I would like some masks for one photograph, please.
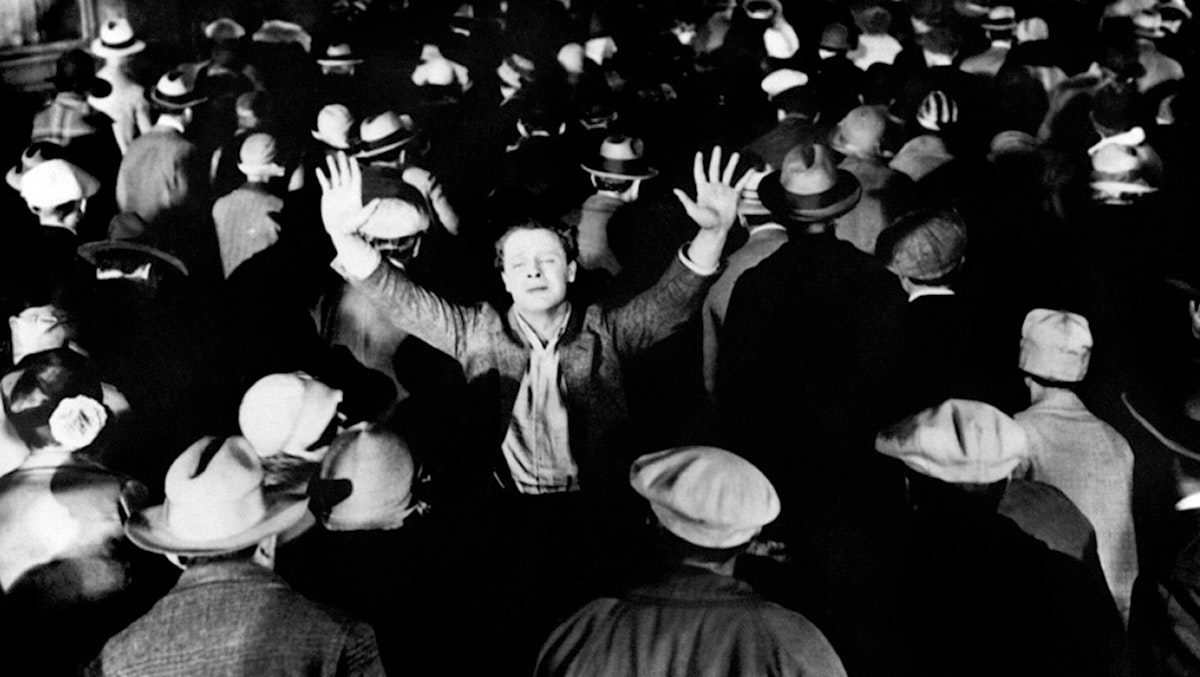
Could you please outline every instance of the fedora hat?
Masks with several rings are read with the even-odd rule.
[[[48,160],[61,158],[63,153],[62,147],[49,141],[39,141],[33,143],[24,150],[19,161],[6,173],[6,181],[11,188],[19,192],[23,176],[34,167]]]
[[[204,35],[209,39],[215,41],[231,41],[238,40],[245,36],[246,32],[245,28],[238,22],[228,17],[224,17],[216,20],[205,25],[203,29]]]
[[[378,115],[364,119],[360,126],[360,141],[353,155],[360,159],[370,159],[398,149],[414,140],[416,136],[415,123],[410,115],[397,113],[393,111],[386,111]]]
[[[146,46],[144,41],[137,39],[129,22],[125,17],[109,19],[100,26],[98,37],[92,40],[90,47],[92,53],[101,58],[111,58],[131,55],[143,51]]]
[[[581,164],[582,168],[592,174],[600,177],[631,180],[636,179],[648,179],[657,175],[657,170],[649,166],[644,159],[644,146],[642,140],[626,135],[613,135],[605,138],[596,156]]]
[[[108,239],[84,243],[78,247],[77,254],[90,264],[99,266],[102,262],[101,255],[107,252],[122,252],[151,257],[167,263],[185,276],[190,274],[186,264],[167,249],[175,249],[163,241],[161,237],[153,237],[147,233],[145,222],[135,213],[127,212],[115,215],[110,222],[108,233]],[[171,230],[159,229],[154,232]]]
[[[251,38],[253,42],[268,44],[297,44],[306,52],[311,52],[312,36],[300,25],[292,22],[276,19],[271,19],[264,22]]]
[[[179,66],[162,75],[150,95],[151,101],[165,108],[173,110],[182,110],[206,101],[207,97],[199,92],[197,87],[198,69],[193,66]]]
[[[264,458],[280,454],[288,454],[312,462],[320,462],[331,439],[324,439],[332,430],[336,430],[338,407],[343,398],[343,393],[302,372],[270,374],[260,379],[247,390],[240,403],[238,413],[239,427],[253,452]]]
[[[836,168],[828,149],[820,144],[803,144],[792,148],[784,158],[780,170],[764,177],[758,188],[760,199],[783,223],[812,223],[830,220],[849,212],[861,199],[862,187],[857,178],[850,172]]]
[[[363,59],[354,57],[350,44],[343,42],[332,43],[326,47],[323,57],[317,58],[317,63],[322,66],[354,65],[362,63]]]
[[[206,556],[238,551],[253,546],[268,537],[286,530],[301,520],[307,511],[308,498],[293,494],[263,491],[264,472],[260,461],[245,439],[237,436],[222,439],[209,436],[194,443],[173,462],[166,475],[164,488],[165,500],[163,504],[134,513],[126,524],[126,534],[135,545],[152,552],[189,556]]]

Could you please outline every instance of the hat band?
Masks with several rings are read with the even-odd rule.
[[[608,158],[600,158],[598,162],[586,167],[594,172],[635,178],[651,175],[656,172],[642,159],[620,160]]]
[[[180,503],[168,497],[164,504],[164,509],[167,527],[178,540],[198,544],[222,540],[248,531],[261,522],[267,514],[266,502],[260,487],[256,487],[250,492],[221,504],[215,504],[205,501]]]
[[[152,98],[155,102],[163,105],[181,107],[187,107],[201,102],[207,98],[199,95],[194,91],[186,92],[176,95],[169,95],[156,88],[153,92]]]
[[[400,129],[384,137],[370,141],[363,141],[360,145],[358,150],[355,154],[359,156],[366,157],[377,155],[390,150],[398,148],[408,143],[414,138],[415,134],[411,130]]]
[[[139,42],[136,36],[132,36],[122,42],[118,43],[110,43],[101,38],[101,45],[107,49],[116,50],[120,50],[132,47]]]

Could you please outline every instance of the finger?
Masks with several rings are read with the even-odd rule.
[[[731,183],[734,172],[740,159],[740,153],[735,152],[729,157],[721,182],[728,185]]]
[[[374,214],[379,208],[382,202],[380,198],[375,198],[362,208],[359,212],[357,221],[360,226],[365,224]]]
[[[697,187],[703,184],[705,181],[703,170],[703,157],[701,152],[697,152],[694,158],[693,173],[695,183]]]
[[[349,173],[350,186],[361,187],[362,183],[361,171],[361,167],[357,160],[347,158]]]
[[[689,217],[692,217],[697,207],[696,203],[685,193],[679,189],[674,189],[673,192],[684,208]]]
[[[721,150],[720,146],[715,146],[710,159],[708,174],[708,180],[711,182],[719,182]]]
[[[734,187],[735,190],[739,192],[743,191],[751,180],[754,174],[753,170],[747,170],[738,180]]]
[[[318,168],[315,173],[323,194],[329,192],[330,186],[329,179],[325,177],[325,173]]]
[[[331,189],[335,187],[339,184],[339,180],[340,174],[336,162],[336,155],[327,155],[325,159],[328,172],[329,181]]]
[[[345,152],[339,151],[337,155],[340,177],[340,185],[344,187],[348,184],[350,177],[350,171],[349,160]]]

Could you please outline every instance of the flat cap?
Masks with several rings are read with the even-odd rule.
[[[667,530],[692,544],[715,549],[731,548],[748,542],[767,524],[773,521],[780,513],[780,502],[772,484],[762,472],[746,460],[730,452],[712,447],[694,446],[671,449],[639,457],[632,465],[630,481],[633,488],[650,502],[652,510]]]
[[[1071,383],[1083,380],[1088,370],[1093,342],[1088,321],[1085,317],[1074,313],[1045,309],[1034,309],[1028,313],[1023,323],[1019,365],[1021,370],[1032,375],[1058,382]]]
[[[1029,453],[1026,433],[1014,420],[992,405],[977,401],[951,399],[882,430],[876,437],[876,451],[898,459],[917,472],[950,483],[990,484],[1007,478]]]
[[[964,258],[967,242],[966,228],[958,214],[952,211],[932,209],[921,209],[904,215],[879,235],[876,244],[876,254],[884,265],[896,275],[916,280],[931,280],[939,278],[955,270]]]

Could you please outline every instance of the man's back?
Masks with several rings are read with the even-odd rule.
[[[822,633],[801,615],[760,598],[746,582],[697,569],[682,568],[658,582],[634,589],[618,598],[602,598],[589,603],[554,632],[543,649],[536,675],[652,675],[659,677],[682,675],[712,677],[727,675],[845,675],[842,663]]]
[[[295,593],[277,575],[254,563],[231,561],[200,565],[186,570],[175,587],[144,616],[110,640],[92,670],[92,674],[137,676],[176,675],[230,676],[241,675],[383,675],[372,628],[310,601]]]
[[[188,197],[195,174],[193,165],[195,146],[175,130],[159,125],[133,141],[128,148],[118,174],[116,188],[117,203],[120,211],[137,213],[146,223],[152,223],[162,211],[182,205]]]

